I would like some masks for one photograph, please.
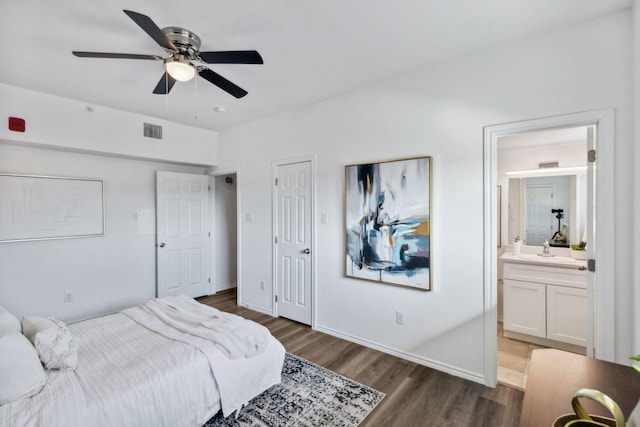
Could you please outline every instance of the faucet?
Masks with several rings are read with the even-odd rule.
[[[538,253],[539,256],[548,257],[552,257],[556,256],[552,254],[550,252],[550,247],[549,242],[545,240],[544,244],[543,245],[543,249],[542,253]]]

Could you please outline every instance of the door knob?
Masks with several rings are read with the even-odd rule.
[[[160,249],[161,248],[165,247],[165,243],[163,242],[159,244]]]
[[[311,249],[307,248],[303,250],[302,253],[306,254],[310,254],[310,250]]]

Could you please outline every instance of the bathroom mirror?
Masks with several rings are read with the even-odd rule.
[[[508,179],[508,234],[509,242],[513,242],[517,235],[523,240],[523,244],[530,246],[542,246],[544,241],[548,241],[551,246],[568,247],[572,244],[578,244],[582,239],[584,234],[586,221],[586,176],[583,174],[573,175],[543,176],[515,178]]]

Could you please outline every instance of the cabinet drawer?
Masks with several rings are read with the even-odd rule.
[[[503,269],[503,276],[505,280],[507,279],[556,285],[580,288],[586,288],[586,271],[572,268],[557,267],[542,265],[536,265],[521,263],[505,262]]]

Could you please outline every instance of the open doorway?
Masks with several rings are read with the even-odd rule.
[[[497,379],[499,383],[524,390],[532,351],[538,348],[554,348],[586,355],[587,337],[586,255],[587,231],[587,160],[589,126],[573,127],[525,132],[502,136],[497,141],[497,179],[500,190],[499,211],[505,213],[499,217],[498,280],[498,324]]]
[[[211,177],[212,200],[213,226],[213,248],[212,277],[214,293],[237,287],[238,279],[238,273],[237,244],[238,240],[237,203],[237,173],[227,173]]]
[[[498,159],[498,140],[505,136],[538,131],[586,126],[591,129],[593,140],[597,142],[597,152],[589,152],[587,180],[593,179],[591,187],[593,193],[587,197],[587,224],[590,220],[594,227],[587,227],[587,243],[587,255],[589,269],[587,273],[586,298],[587,305],[586,318],[586,355],[605,360],[613,360],[614,338],[610,331],[614,330],[614,309],[615,293],[613,287],[607,286],[596,287],[597,283],[613,283],[615,251],[613,239],[613,182],[614,114],[613,109],[604,109],[484,127],[484,279],[485,308],[484,313],[484,331],[485,353],[484,368],[486,385],[495,387],[497,380],[497,336],[498,314],[498,254],[507,249],[500,246],[509,241],[508,232],[498,225],[503,205],[499,202]],[[599,252],[608,254],[596,265],[596,254],[594,250],[596,241]],[[595,180],[595,161],[597,157],[597,180]],[[542,293],[538,292],[538,301],[542,301]],[[597,200],[588,200],[597,193]],[[520,311],[527,312],[526,306]],[[528,255],[536,257],[536,253]],[[546,319],[542,323],[546,326]]]

